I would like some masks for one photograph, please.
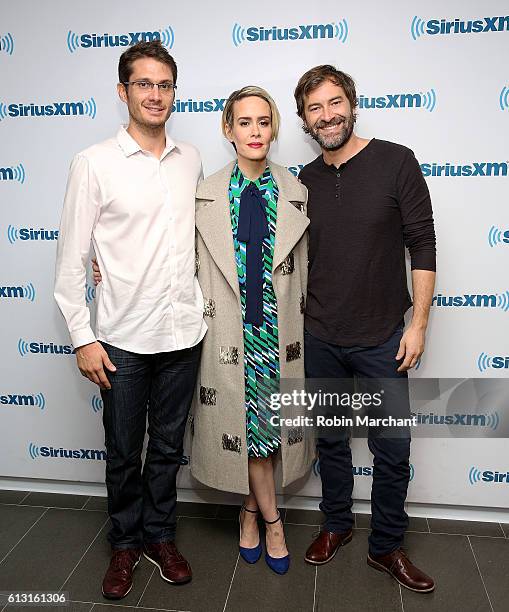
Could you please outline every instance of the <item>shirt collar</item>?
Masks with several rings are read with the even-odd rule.
[[[128,157],[143,150],[133,137],[127,132],[126,126],[122,125],[117,132],[117,140],[126,157]],[[162,159],[173,150],[177,148],[177,146],[173,140],[169,136],[166,132],[166,145],[160,159]]]

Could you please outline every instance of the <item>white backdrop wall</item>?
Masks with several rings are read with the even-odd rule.
[[[358,134],[395,141],[411,147],[422,165],[433,199],[438,242],[438,278],[426,353],[414,377],[507,378],[509,365],[509,215],[508,211],[509,73],[505,67],[509,51],[509,22],[507,2],[463,0],[417,2],[411,1],[340,3],[334,0],[268,2],[260,0],[252,7],[230,0],[219,3],[115,0],[72,3],[63,0],[31,1],[3,4],[0,27],[0,221],[2,351],[0,355],[0,476],[94,482],[104,480],[104,447],[101,420],[102,406],[97,389],[78,374],[65,326],[52,297],[56,238],[69,163],[76,152],[113,134],[126,118],[125,108],[115,94],[117,62],[124,45],[148,35],[160,37],[179,63],[177,103],[168,126],[172,137],[194,143],[202,153],[205,176],[231,160],[232,148],[220,135],[220,109],[229,92],[247,84],[259,84],[273,94],[283,117],[282,133],[270,156],[295,172],[319,153],[302,131],[294,108],[293,91],[300,74],[316,64],[331,63],[355,76],[360,101]],[[492,431],[490,438],[414,440],[412,447],[413,476],[408,499],[415,502],[506,508],[509,504],[509,464],[507,440]],[[363,440],[354,440],[355,498],[369,499],[371,457]],[[320,483],[317,468],[307,481],[291,488],[294,494],[320,497]],[[199,487],[185,466],[179,476],[180,487]],[[93,309],[93,287],[87,286],[86,297]]]

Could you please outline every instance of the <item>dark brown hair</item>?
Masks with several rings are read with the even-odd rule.
[[[297,115],[304,120],[305,99],[309,94],[323,83],[328,80],[334,84],[342,87],[351,106],[352,112],[356,110],[357,104],[355,84],[351,76],[343,72],[338,70],[333,65],[319,65],[309,70],[300,78],[295,90],[294,95],[297,107]]]
[[[172,72],[174,85],[177,80],[177,66],[175,61],[162,44],[160,40],[147,41],[140,42],[127,49],[120,57],[118,67],[119,83],[125,83],[129,81],[133,70],[132,65],[136,60],[144,58],[152,58],[168,66]]]

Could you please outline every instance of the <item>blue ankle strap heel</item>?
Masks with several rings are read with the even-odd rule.
[[[262,547],[260,541],[256,547],[252,548],[243,547],[239,545],[239,551],[240,555],[247,563],[252,564],[256,563],[260,559],[262,552]],[[241,536],[241,515],[242,511],[258,514],[258,511],[254,510],[250,510],[243,505],[240,512],[239,517],[239,531]]]
[[[280,575],[286,574],[288,572],[290,564],[290,555],[288,554],[284,557],[278,558],[270,556],[266,550],[265,560],[270,569],[276,573]],[[278,511],[278,517],[273,521],[269,521],[265,520],[265,524],[274,524],[282,520]]]

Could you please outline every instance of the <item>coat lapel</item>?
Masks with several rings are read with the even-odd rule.
[[[284,168],[270,161],[269,166],[279,189],[279,195],[277,209],[276,234],[273,261],[273,272],[287,258],[306,230],[310,220],[300,209],[304,209],[307,199],[306,189]],[[294,204],[290,202],[296,202],[298,209]]]
[[[233,242],[230,214],[228,200],[228,189],[234,161],[199,184],[197,191],[196,227],[213,259],[234,292],[240,298],[240,294]],[[276,232],[273,262],[273,272],[287,258],[306,230],[310,219],[299,209],[304,208],[307,198],[305,187],[295,180],[285,168],[269,161],[269,166],[279,190],[277,210]]]
[[[240,301],[240,292],[234,250],[231,222],[228,199],[228,187],[234,163],[230,163],[224,168],[200,183],[197,190],[196,227],[213,259],[228,283]]]

